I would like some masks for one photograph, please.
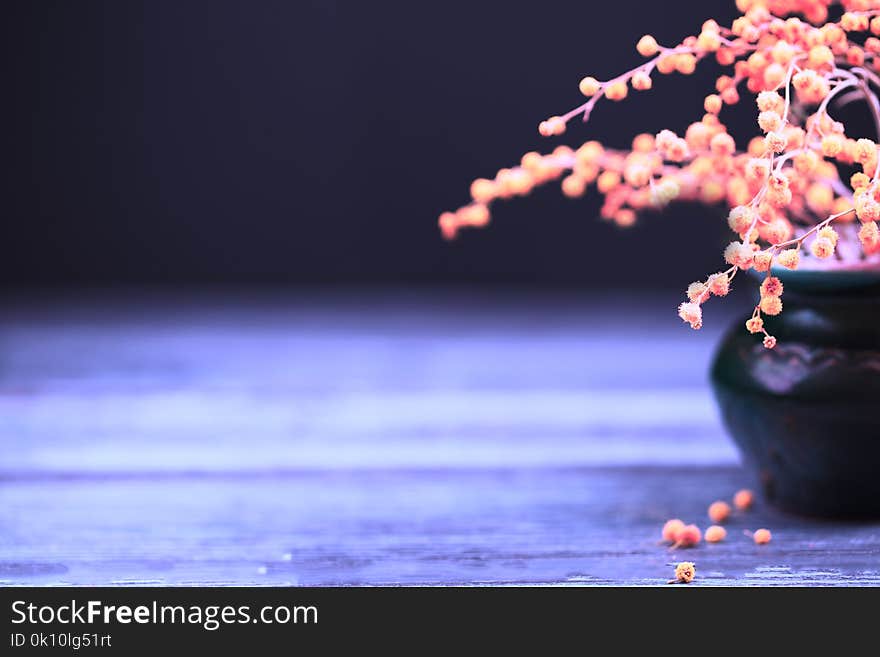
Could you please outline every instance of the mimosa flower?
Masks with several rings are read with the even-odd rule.
[[[715,501],[709,507],[707,513],[710,519],[715,523],[723,523],[729,518],[731,511],[730,507],[725,501]]]
[[[684,522],[677,518],[668,520],[664,525],[662,531],[662,540],[668,542],[674,542],[678,534],[685,526]]]
[[[690,325],[694,329],[698,329],[702,327],[702,312],[699,304],[691,302],[683,302],[678,309],[678,313],[682,320]]]
[[[761,545],[769,543],[771,540],[771,532],[767,529],[762,528],[755,531],[753,535],[753,539],[755,543]]]
[[[641,214],[679,200],[726,206],[728,225],[737,237],[722,253],[727,268],[687,287],[687,300],[678,307],[679,316],[694,329],[702,325],[702,304],[715,296],[726,296],[738,270],[770,271],[773,265],[789,269],[853,264],[859,268],[880,266],[880,163],[877,135],[858,134],[837,115],[839,106],[861,100],[872,110],[879,104],[876,81],[880,68],[880,7],[875,0],[845,0],[841,17],[828,11],[830,0],[736,0],[740,14],[727,27],[714,20],[704,21],[698,31],[666,47],[649,34],[639,38],[635,50],[647,59],[634,68],[601,82],[590,74],[578,81],[582,104],[539,122],[539,134],[552,139],[566,134],[569,127],[590,119],[596,104],[629,99],[629,90],[650,90],[655,74],[690,74],[707,59],[724,69],[707,95],[703,95],[681,135],[665,128],[653,135],[636,131],[630,149],[610,148],[592,139],[575,148],[555,144],[547,153],[529,152],[516,165],[472,182],[469,202],[457,211],[441,213],[437,223],[444,238],[455,239],[463,230],[488,226],[498,202],[524,195],[547,182],[558,181],[565,196],[578,199],[594,188],[605,197],[599,215],[624,229],[635,224]],[[772,282],[764,283],[757,314],[745,324],[748,331],[762,336],[764,345],[773,349],[777,339],[765,332],[762,315],[782,313],[782,304]],[[740,102],[741,94],[753,97],[756,125],[750,134],[734,135],[725,123],[726,107]],[[838,233],[831,224],[857,221],[862,225]]]
[[[754,494],[749,489],[741,489],[734,494],[733,501],[734,507],[741,511],[747,510],[752,507],[754,500]]]
[[[704,536],[706,541],[710,543],[715,543],[723,541],[726,537],[727,533],[724,527],[714,525],[707,528]]]
[[[690,583],[695,577],[696,570],[694,562],[681,562],[676,565],[674,573],[675,577],[676,578],[669,583]]]

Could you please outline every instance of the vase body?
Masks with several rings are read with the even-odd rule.
[[[764,317],[766,330],[779,341],[775,349],[765,349],[760,338],[745,331],[745,317],[729,330],[718,350],[712,368],[712,383],[725,425],[742,452],[745,462],[755,469],[766,501],[784,510],[807,516],[880,518],[880,274],[869,272],[772,272],[784,281],[783,312],[775,317]]]

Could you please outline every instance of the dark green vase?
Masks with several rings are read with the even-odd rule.
[[[759,337],[744,330],[745,316],[725,335],[712,366],[712,382],[724,422],[748,463],[756,471],[766,501],[784,510],[808,516],[880,518],[880,272],[776,272],[784,284],[783,311],[779,316],[765,319],[766,329],[779,340],[775,350],[764,349]]]

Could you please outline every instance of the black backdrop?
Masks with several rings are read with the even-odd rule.
[[[721,210],[681,206],[625,232],[596,220],[597,198],[568,201],[554,187],[498,209],[494,226],[447,245],[436,232],[436,215],[465,201],[469,181],[516,161],[525,150],[555,146],[535,134],[538,120],[578,103],[577,81],[587,72],[604,78],[639,63],[633,42],[646,31],[665,43],[695,32],[706,16],[728,21],[735,15],[733,0],[597,3],[563,1],[451,0],[441,3],[272,0],[26,1],[7,3],[3,22],[5,210],[0,280],[8,287],[32,285],[240,283],[501,284],[592,287],[680,286],[718,268],[725,237]],[[710,90],[717,70],[711,62],[693,77],[671,76],[657,80],[653,91],[598,108],[591,123],[569,130],[570,143],[596,137],[621,147],[639,130],[681,129],[700,116],[701,98]],[[754,125],[753,104],[726,114],[742,124]]]

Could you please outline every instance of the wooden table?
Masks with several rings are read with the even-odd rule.
[[[789,518],[762,506],[729,522],[727,542],[672,552],[657,543],[662,522],[675,516],[706,526],[705,507],[751,482],[719,424],[705,376],[712,349],[734,306],[713,308],[704,331],[693,333],[674,318],[674,295],[649,303],[629,299],[422,293],[258,297],[216,294],[165,298],[147,295],[6,301],[0,333],[0,584],[258,584],[262,585],[435,584],[664,584],[677,560],[696,561],[699,585],[880,584],[880,524],[845,524]],[[741,532],[762,527],[773,530],[773,543],[757,547]]]

